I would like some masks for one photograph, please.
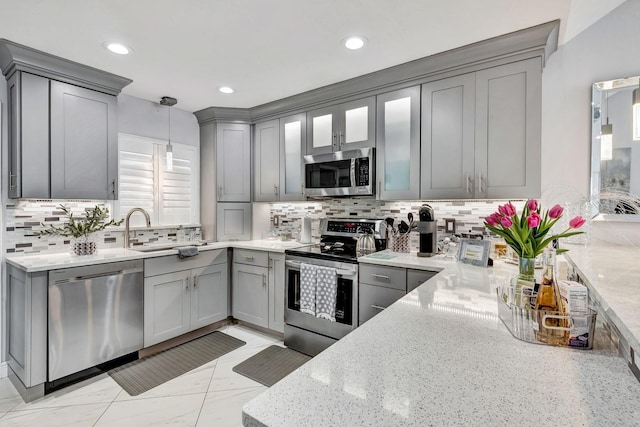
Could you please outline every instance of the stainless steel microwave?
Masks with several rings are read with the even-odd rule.
[[[335,196],[365,196],[374,194],[375,186],[375,165],[374,148],[364,148],[366,149],[349,150],[317,155],[304,155],[305,187],[305,194],[310,197]]]

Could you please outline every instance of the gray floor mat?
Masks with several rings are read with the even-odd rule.
[[[264,385],[270,387],[308,361],[311,357],[290,349],[281,347],[276,345],[272,345],[232,368],[233,371],[247,377]]]
[[[209,334],[178,346],[110,370],[108,374],[131,396],[136,396],[202,365],[246,344],[245,342],[218,331]]]

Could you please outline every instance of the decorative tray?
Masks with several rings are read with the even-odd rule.
[[[589,308],[587,312],[581,313],[565,313],[557,311],[539,310],[531,308],[530,301],[535,301],[535,294],[523,294],[513,286],[501,286],[496,289],[499,317],[513,336],[518,339],[527,342],[546,345],[563,346],[580,349],[591,349],[593,345],[597,312]]]

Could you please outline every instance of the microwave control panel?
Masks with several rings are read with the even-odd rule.
[[[357,160],[356,165],[357,170],[356,173],[356,186],[367,186],[370,184],[369,173],[370,170],[369,165],[369,158],[361,158]]]

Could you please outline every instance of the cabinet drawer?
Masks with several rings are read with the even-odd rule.
[[[365,322],[405,295],[405,292],[400,290],[365,284],[359,284],[359,319],[360,323]]]
[[[426,281],[430,279],[438,273],[438,271],[421,270],[417,270],[409,269],[407,272],[407,292],[411,292],[414,289],[421,285]]]
[[[233,249],[233,262],[242,264],[259,266],[266,267],[268,266],[268,251],[262,251],[239,249]]]
[[[364,283],[374,285],[406,291],[406,271],[404,268],[388,267],[384,267],[364,264],[360,264],[359,274],[360,276],[360,283]]]
[[[214,250],[201,251],[198,255],[182,259],[175,255],[171,255],[152,258],[144,260],[144,277],[148,277],[163,274],[190,269],[199,268],[214,264],[219,264],[227,262],[227,249],[216,249]]]

